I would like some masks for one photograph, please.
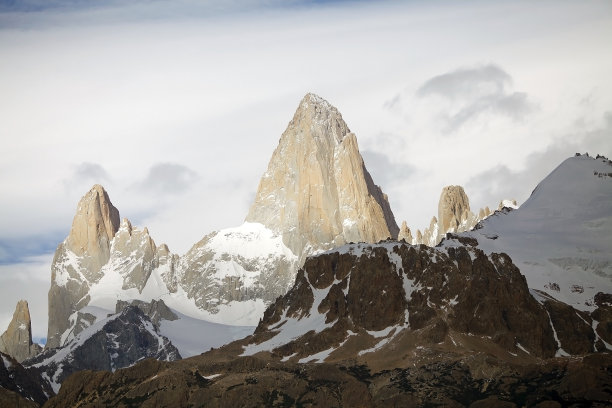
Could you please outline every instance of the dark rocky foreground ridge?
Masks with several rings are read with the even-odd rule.
[[[390,241],[375,245],[353,244],[307,259],[291,291],[268,308],[254,335],[195,357],[171,363],[146,360],[130,368],[109,372],[82,371],[71,376],[64,382],[58,395],[47,402],[46,406],[468,406],[609,406],[612,402],[612,357],[606,349],[609,344],[610,306],[608,295],[602,293],[598,299],[600,306],[590,315],[549,299],[536,300],[530,293],[524,277],[506,254],[486,255],[469,242],[463,247],[431,248]],[[573,357],[555,357],[561,350],[572,350]],[[590,324],[597,317],[599,325]]]
[[[195,406],[218,407],[306,407],[310,406],[333,407],[467,407],[609,407],[611,402],[610,390],[612,358],[608,353],[576,359],[552,359],[540,363],[514,367],[503,367],[494,378],[476,377],[467,361],[448,359],[420,366],[372,372],[366,365],[323,364],[303,364],[272,362],[252,357],[242,357],[226,362],[216,362],[208,354],[172,363],[147,360],[135,366],[114,373],[87,371],[71,376],[64,384],[58,396],[49,400],[45,407],[102,407],[106,406],[127,407],[190,407]]]
[[[44,403],[54,393],[49,384],[40,377],[39,373],[34,370],[25,368],[16,360],[12,357],[4,353],[0,352],[0,407],[36,407]]]

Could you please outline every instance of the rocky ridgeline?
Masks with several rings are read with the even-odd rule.
[[[43,404],[54,392],[48,383],[40,377],[39,373],[34,370],[25,368],[16,360],[10,355],[0,352],[0,407],[37,407]]]
[[[536,299],[531,295],[524,278],[506,254],[486,254],[475,247],[479,243],[469,238],[459,247],[432,248],[391,241],[374,245],[352,244],[307,259],[292,289],[268,308],[254,335],[205,354],[171,364],[148,360],[116,373],[84,371],[67,379],[56,397],[47,402],[50,407],[84,404],[94,406],[99,404],[152,406],[215,404],[219,406],[396,406],[417,407],[430,405],[483,407],[494,406],[606,406],[612,403],[610,353],[593,354],[609,337],[611,298],[603,293],[597,297],[599,325],[593,330],[588,315],[551,299]],[[570,350],[582,358],[556,359],[561,350]]]
[[[413,237],[412,232],[405,221],[402,223],[398,237],[399,240],[404,240],[408,243],[416,245],[423,244],[430,246],[436,246],[444,237],[446,233],[458,233],[471,230],[482,220],[483,220],[493,213],[488,207],[482,208],[476,214],[471,211],[468,197],[462,186],[445,186],[441,193],[438,206],[438,215],[432,218],[428,227],[422,232],[419,229]],[[497,209],[501,211],[505,207],[513,209],[518,208],[515,200],[502,200]]]
[[[174,303],[186,313],[210,312],[211,316],[223,309],[235,324],[255,325],[258,317],[234,315],[255,308],[261,314],[265,306],[290,289],[299,266],[309,254],[354,241],[372,242],[397,236],[398,229],[386,197],[372,181],[359,152],[355,135],[350,132],[337,109],[317,95],[309,94],[303,98],[272,156],[244,225],[211,233],[198,242],[182,257],[172,254],[166,245],[157,246],[146,228],[140,229],[133,227],[127,218],[122,220],[103,187],[96,184],[79,202],[69,236],[57,248],[52,266],[52,281],[49,293],[49,318],[47,348],[56,348],[67,344],[97,319],[94,315],[80,311],[90,304],[113,311],[117,300],[139,299],[147,302],[161,296],[167,299],[179,299]],[[238,312],[232,312],[232,303],[250,301],[249,307],[237,307]],[[189,300],[185,302],[183,292]]]
[[[609,388],[612,378],[609,368],[612,364],[612,356],[605,354],[587,356],[581,359],[557,359],[508,368],[498,367],[495,376],[482,376],[471,370],[470,362],[444,359],[436,362],[375,372],[365,365],[281,363],[246,356],[229,361],[215,361],[206,354],[171,364],[148,360],[116,373],[85,371],[67,379],[57,396],[48,401],[46,407],[87,406],[130,406],[153,407],[165,406],[274,407],[312,406],[329,407],[386,407],[391,406],[412,408],[432,406],[485,408],[490,407],[514,408],[519,407],[578,407],[583,406],[606,407],[612,403],[612,395]]]
[[[248,222],[260,223],[281,235],[287,247],[302,260],[314,250],[328,249],[350,242],[373,242],[390,237],[396,237],[399,231],[385,194],[373,181],[365,166],[358,148],[356,136],[349,129],[338,110],[323,99],[313,94],[307,94],[302,100],[293,118],[281,137],[278,145],[260,182],[255,200],[246,218]]]
[[[606,350],[605,343],[611,341],[607,328],[610,320],[605,294],[601,295],[598,319],[599,325],[594,331],[591,316],[553,299],[544,299],[539,302],[530,294],[525,278],[506,254],[486,254],[473,246],[478,242],[465,241],[465,246],[436,249],[423,246],[418,247],[396,242],[388,242],[377,245],[354,244],[307,260],[292,290],[269,307],[245,350],[246,355],[266,352],[295,361],[323,360],[328,361],[340,360],[350,354],[389,353],[401,345],[403,351],[442,344],[455,353],[476,352],[484,346],[510,361],[517,356],[547,358],[566,353],[576,355]],[[321,323],[311,328],[309,322],[318,319]],[[296,330],[296,322],[302,322],[302,333]],[[283,333],[292,331],[290,341]]]
[[[143,359],[150,358],[165,361],[173,361],[181,358],[179,351],[167,338],[160,334],[158,324],[153,321],[163,318],[170,321],[177,317],[160,301],[148,304],[141,302],[130,304],[124,303],[118,305],[118,312],[82,330],[75,338],[62,348],[50,349],[23,363],[28,368],[37,371],[52,387],[55,392],[59,390],[62,382],[72,374],[82,370],[102,370],[111,371],[130,366]]]
[[[79,202],[70,233],[66,240],[58,246],[52,264],[51,286],[49,292],[49,315],[48,334],[46,348],[55,348],[66,344],[84,328],[94,322],[91,315],[79,314],[79,310],[88,305],[91,298],[90,289],[103,278],[106,271],[116,271],[121,274],[122,281],[121,290],[134,289],[141,292],[154,269],[160,271],[160,278],[170,284],[176,258],[170,254],[166,246],[162,245],[158,248],[150,237],[147,229],[140,230],[132,228],[131,223],[126,218],[119,224],[119,212],[113,205],[107,193],[101,185],[95,185]]]

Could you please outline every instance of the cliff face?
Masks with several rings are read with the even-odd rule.
[[[461,353],[469,352],[474,346],[471,335],[498,351],[507,350],[511,353],[544,357],[552,357],[558,349],[546,309],[531,296],[524,278],[506,254],[486,254],[469,246],[439,250],[423,246],[415,247],[394,241],[376,245],[354,244],[307,259],[291,291],[268,308],[253,337],[244,348],[244,356],[266,351],[293,361],[333,361],[348,354],[389,353],[396,347],[428,347],[439,344],[447,344],[451,350]]]
[[[302,100],[293,118],[282,135],[278,145],[260,182],[256,197],[246,218],[248,222],[260,223],[281,235],[286,246],[303,260],[305,256],[315,250],[331,248],[349,242],[374,242],[391,237],[396,237],[399,231],[386,197],[379,187],[375,185],[364,164],[358,148],[356,137],[349,129],[338,110],[323,99],[313,94],[308,94]]]
[[[109,261],[111,250],[111,242],[119,227],[119,212],[112,204],[107,193],[101,185],[94,185],[90,191],[82,197],[78,204],[70,233],[66,240],[57,247],[51,268],[52,272],[51,285],[48,296],[49,306],[49,317],[47,343],[46,348],[59,347],[63,342],[61,337],[69,327],[69,316],[73,313],[87,304],[87,297],[90,284],[99,280],[102,276],[101,268]]]

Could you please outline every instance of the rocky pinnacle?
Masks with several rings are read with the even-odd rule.
[[[0,351],[10,355],[19,362],[21,362],[38,354],[42,349],[39,345],[32,342],[31,325],[31,321],[27,300],[20,300],[17,304],[13,317],[7,329],[0,337]]]
[[[352,241],[374,242],[391,237],[396,237],[399,231],[385,194],[374,183],[365,166],[358,148],[356,137],[349,129],[338,110],[321,97],[309,93],[302,99],[292,119],[285,130],[262,178],[254,201],[245,221],[260,223],[282,235],[285,245],[302,258],[313,250],[330,248]]]

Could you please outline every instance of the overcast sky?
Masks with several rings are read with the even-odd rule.
[[[46,336],[46,293],[49,287],[52,252],[68,233],[78,200],[95,182],[104,185],[120,214],[139,226],[147,226],[157,244],[165,242],[180,255],[211,230],[241,225],[274,148],[303,95],[312,91],[336,106],[357,138],[368,169],[389,197],[398,225],[404,219],[412,229],[426,227],[436,211],[441,188],[450,184],[464,185],[473,209],[487,205],[494,209],[503,197],[525,201],[537,183],[567,157],[578,151],[612,156],[612,3],[608,1],[461,1],[356,2],[235,0],[134,1],[29,0],[0,2],[0,331],[4,330],[20,297],[29,300],[35,337]]]

